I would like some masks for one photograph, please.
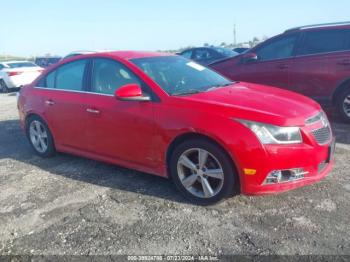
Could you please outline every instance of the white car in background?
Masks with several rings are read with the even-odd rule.
[[[5,62],[0,62],[0,89],[3,93],[7,93],[10,89],[15,88],[19,88],[30,83],[39,76],[44,69],[40,67],[32,62],[26,61],[9,61]]]

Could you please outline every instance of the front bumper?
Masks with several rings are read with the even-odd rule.
[[[284,192],[311,184],[321,180],[329,174],[334,165],[334,149],[330,150],[335,142],[334,141],[322,146],[316,144],[312,145],[303,144],[291,146],[270,145],[265,147],[264,164],[259,166],[255,175],[251,176],[244,174],[242,170],[240,175],[243,180],[241,184],[241,190],[243,194],[252,195],[258,195]],[[283,170],[294,169],[296,168],[302,168],[306,173],[303,178],[297,180],[271,184],[266,184],[266,178],[270,172],[277,170]]]
[[[246,187],[245,190],[244,194],[249,195],[262,195],[269,194],[280,193],[288,191],[309,185],[313,184],[321,180],[327,176],[330,172],[332,169],[334,165],[334,161],[332,160],[331,162],[327,164],[327,166],[323,171],[319,173],[315,172],[313,173],[309,173],[308,175],[301,179],[294,181],[288,182],[284,182],[279,184],[257,185],[251,185]]]

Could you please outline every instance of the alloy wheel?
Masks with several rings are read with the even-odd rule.
[[[0,82],[0,88],[1,92],[6,93],[8,92],[8,89],[4,81],[2,79]]]
[[[35,120],[31,122],[29,129],[30,140],[34,148],[40,153],[44,153],[47,151],[48,147],[48,136],[46,130],[44,126],[40,121]]]
[[[349,117],[350,117],[350,95],[346,96],[343,102],[343,109],[345,114]]]
[[[205,150],[200,148],[192,148],[187,150],[179,157],[177,165],[177,172],[180,180],[185,189],[193,195],[200,198],[210,198],[216,196],[221,190],[223,186],[224,182],[224,172],[222,166],[218,160],[212,154]]]

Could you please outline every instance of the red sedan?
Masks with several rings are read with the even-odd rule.
[[[291,92],[255,84],[232,82],[211,70],[184,58],[167,54],[138,52],[110,52],[78,56],[65,60],[47,70],[30,85],[22,89],[19,98],[19,112],[22,125],[35,152],[41,157],[50,157],[57,151],[78,155],[115,164],[164,177],[171,177],[181,192],[192,201],[199,204],[212,204],[222,199],[239,193],[258,194],[281,192],[310,184],[326,177],[333,165],[334,138],[327,118],[317,103],[303,96]]]

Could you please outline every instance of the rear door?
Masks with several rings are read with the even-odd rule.
[[[286,89],[290,89],[290,79],[289,70],[293,57],[296,44],[298,40],[299,34],[295,33],[296,34],[289,34],[280,36],[267,41],[255,49],[250,52],[256,53],[257,57],[256,61],[253,60],[249,62],[241,64],[239,73],[236,78],[238,80],[268,85]]]
[[[349,30],[341,29],[318,29],[320,30],[305,31],[293,62],[290,68],[290,73],[291,85],[295,91],[307,96],[311,97],[324,104],[330,101],[330,98],[335,88],[341,80],[350,76],[350,63],[349,40],[350,39]]]
[[[43,104],[44,110],[44,115],[55,136],[55,142],[62,146],[69,147],[74,149],[83,150],[87,150],[86,122],[87,118],[85,100],[85,89],[86,85],[88,60],[84,59],[68,63],[61,66],[47,75],[46,77],[39,82],[38,90],[42,99],[41,103]]]

